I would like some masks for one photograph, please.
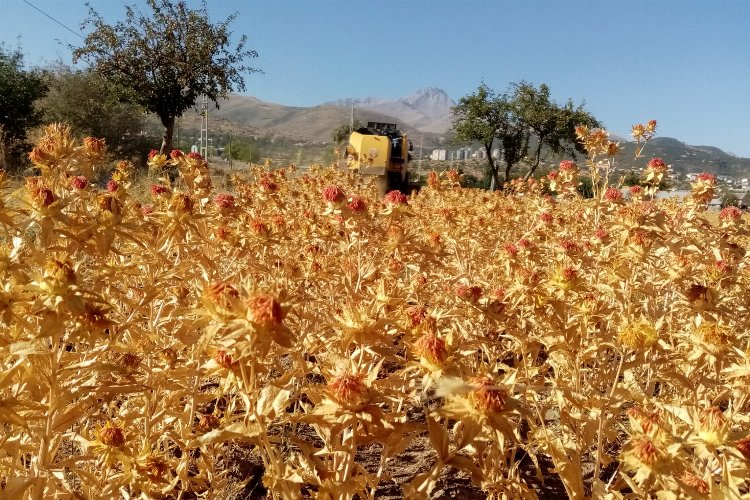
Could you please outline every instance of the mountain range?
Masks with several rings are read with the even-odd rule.
[[[452,117],[451,108],[456,102],[441,89],[430,86],[407,96],[396,98],[369,97],[359,98],[346,98],[312,107],[296,107],[266,102],[250,96],[233,94],[216,109],[209,110],[211,128],[228,129],[236,135],[277,136],[308,143],[325,143],[330,141],[330,134],[333,129],[349,122],[353,110],[354,118],[362,122],[372,121],[396,123],[415,140],[415,146],[422,144],[427,155],[433,148],[448,147]],[[658,137],[651,140],[644,152],[648,157],[659,156],[677,172],[709,172],[737,177],[750,177],[750,159],[737,157],[712,146],[692,146],[673,138]],[[621,140],[622,154],[618,160],[619,166],[642,168],[643,159],[633,160],[634,144],[619,137],[612,136],[614,140]]]

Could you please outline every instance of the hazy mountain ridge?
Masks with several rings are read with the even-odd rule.
[[[261,101],[255,97],[233,94],[217,108],[210,111],[211,117],[233,122],[248,130],[256,130],[260,134],[268,134],[297,138],[304,141],[329,142],[331,130],[349,122],[353,106],[355,119],[363,122],[376,121],[397,123],[404,132],[423,143],[427,154],[434,148],[456,149],[447,142],[452,120],[451,107],[456,104],[443,90],[431,87],[397,99],[390,99],[378,97],[348,98],[312,107],[295,107]],[[713,146],[693,146],[670,137],[656,137],[650,141],[643,153],[644,158],[634,159],[635,144],[613,134],[613,140],[621,140],[621,151],[616,160],[620,168],[643,168],[648,159],[655,156],[662,157],[676,172],[685,173],[703,171],[737,177],[750,177],[750,159],[738,157]]]
[[[341,106],[370,109],[374,109],[396,118],[398,122],[409,125],[421,132],[444,134],[450,130],[452,123],[451,107],[456,105],[455,101],[451,98],[441,89],[433,87],[417,90],[414,94],[394,99],[376,97],[354,98],[346,98],[324,104],[326,105]]]

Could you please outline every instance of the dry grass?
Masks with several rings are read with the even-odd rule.
[[[605,188],[591,201],[573,195],[578,166],[565,163],[554,177],[559,200],[541,195],[542,182],[516,183],[503,194],[460,188],[457,173],[430,174],[430,186],[408,198],[394,192],[379,201],[374,188],[355,175],[318,167],[304,175],[259,167],[233,179],[234,194],[214,192],[208,166],[197,156],[152,157],[150,161],[156,180],[147,206],[132,195],[132,167],[120,163],[105,191],[87,184],[104,157],[102,143],[73,141],[65,128],[51,127],[31,156],[42,172],[16,191],[2,190],[0,222],[8,243],[0,249],[0,422],[0,487],[7,498],[225,498],[244,487],[237,461],[250,460],[256,481],[247,487],[275,498],[370,498],[399,486],[405,498],[426,498],[453,470],[492,498],[536,498],[540,479],[556,475],[570,498],[701,498],[739,498],[746,493],[748,442],[749,239],[744,219],[729,210],[708,221],[702,203],[713,187],[708,177],[694,188],[694,202],[648,201],[648,189],[626,200]],[[394,469],[417,445],[430,457],[407,475]],[[159,174],[169,164],[180,173],[175,185]],[[595,145],[589,142],[591,164],[597,169]],[[662,173],[654,162],[646,174]]]

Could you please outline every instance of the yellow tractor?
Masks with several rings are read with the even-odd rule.
[[[368,122],[367,126],[357,129],[351,133],[346,152],[346,165],[349,169],[357,171],[361,174],[376,176],[376,182],[380,189],[382,195],[392,190],[399,190],[406,193],[409,189],[408,180],[408,163],[411,158],[412,145],[405,134],[398,130],[396,124],[375,122]]]

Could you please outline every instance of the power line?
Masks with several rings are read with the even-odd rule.
[[[26,0],[22,0],[22,1],[42,14],[54,22],[82,39],[86,39],[80,33],[75,31],[64,24],[33,4]]]

